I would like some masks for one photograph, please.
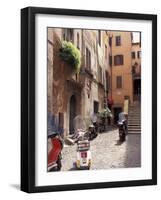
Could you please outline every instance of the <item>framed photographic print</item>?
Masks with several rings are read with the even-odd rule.
[[[21,190],[29,193],[38,192],[91,189],[129,186],[152,185],[157,184],[157,15],[95,11],[29,7],[21,10]]]

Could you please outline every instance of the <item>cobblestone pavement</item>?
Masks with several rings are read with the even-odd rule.
[[[109,132],[99,134],[97,138],[95,140],[91,141],[91,148],[90,148],[92,155],[92,164],[91,169],[100,169],[117,168],[138,167],[142,166],[141,165],[141,135],[139,134],[135,134],[127,135],[127,139],[124,143],[120,144],[118,140],[118,130],[115,130],[111,131],[107,131]],[[62,171],[75,170],[74,163],[76,160],[76,145],[72,146],[70,146],[64,147],[62,155],[63,159],[62,160]]]

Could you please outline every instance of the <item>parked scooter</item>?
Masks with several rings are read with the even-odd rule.
[[[89,123],[89,119],[81,118],[83,117],[79,115],[74,118],[74,129],[75,133],[73,137],[73,138],[77,144],[77,156],[76,167],[79,169],[90,169],[91,165],[92,155],[91,157],[90,145],[90,141],[97,137],[97,132],[96,134],[95,128],[90,121],[90,125]]]
[[[90,124],[88,129],[89,135],[89,139],[90,141],[94,139],[98,136],[98,132],[95,130],[98,130],[97,126],[96,128],[95,125],[91,124]]]
[[[61,152],[63,148],[63,143],[61,137],[56,133],[52,133],[52,134],[48,136],[48,170],[49,172],[54,171],[60,171],[62,166],[61,162],[62,156],[61,157]]]
[[[127,121],[124,113],[122,112],[120,113],[119,114],[119,119],[117,123],[119,130],[119,138],[120,142],[124,142],[126,140],[127,128]]]

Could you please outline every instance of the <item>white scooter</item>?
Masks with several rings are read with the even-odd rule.
[[[82,168],[89,169],[90,169],[91,165],[91,158],[90,143],[88,139],[84,137],[81,141],[80,138],[77,143],[77,160],[76,165],[78,169],[84,169]]]
[[[90,144],[89,137],[90,133],[86,130],[89,130],[85,127],[87,127],[87,125],[84,119],[79,115],[75,117],[74,122],[75,132],[74,136],[75,140],[75,143],[77,143],[77,156],[76,165],[77,169],[90,169],[91,165],[91,160],[92,160],[90,148]]]

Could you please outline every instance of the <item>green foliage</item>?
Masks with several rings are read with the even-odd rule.
[[[60,49],[60,54],[59,54],[61,59],[68,64],[72,66],[77,73],[80,71],[81,57],[81,55],[79,49],[76,48],[71,42],[63,41]]]

